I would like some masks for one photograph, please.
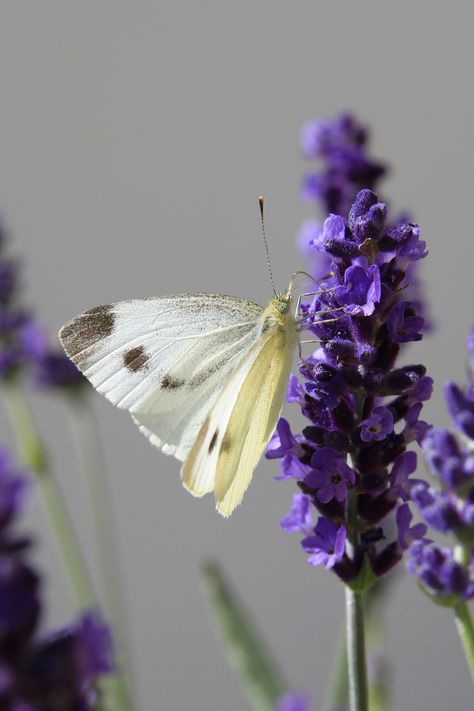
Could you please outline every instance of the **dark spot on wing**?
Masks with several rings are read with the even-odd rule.
[[[162,379],[161,383],[161,387],[164,389],[176,390],[182,388],[185,383],[185,379],[180,379],[174,378],[169,375],[165,375]]]
[[[211,454],[216,444],[218,437],[218,430],[216,429],[211,439],[208,450],[209,454]]]
[[[123,357],[122,355],[124,365],[128,370],[132,372],[136,372],[144,368],[146,369],[147,362],[149,358],[143,346],[137,346],[123,353]]]
[[[221,446],[221,452],[225,452],[229,450],[231,448],[232,444],[232,440],[229,434],[226,432],[223,439]]]
[[[91,354],[86,352],[113,332],[115,321],[114,309],[112,305],[105,305],[92,308],[74,319],[62,328],[59,335],[65,350],[69,357],[81,367],[87,364],[88,358]]]

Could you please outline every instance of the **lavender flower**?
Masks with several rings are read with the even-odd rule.
[[[440,429],[432,429],[423,437],[422,445],[429,465],[437,480],[437,487],[420,481],[412,488],[412,498],[429,527],[435,531],[450,535],[455,543],[454,550],[443,548],[428,540],[413,542],[409,550],[408,570],[418,577],[425,590],[439,603],[454,606],[461,601],[474,598],[474,547],[473,542],[474,516],[474,387],[472,382],[464,389],[453,383],[448,383],[445,388],[446,402],[457,432]],[[468,352],[472,347],[472,331],[468,343]]]
[[[21,709],[63,711],[76,708],[82,711],[91,711],[97,708],[98,698],[94,684],[100,676],[114,671],[110,633],[96,613],[87,613],[76,623],[43,639],[37,635],[42,609],[40,579],[28,561],[31,545],[29,539],[14,534],[13,527],[25,501],[29,486],[26,474],[16,469],[6,450],[0,448],[0,708],[10,711]]]
[[[332,119],[317,119],[309,122],[303,126],[301,138],[301,151],[307,159],[316,161],[316,168],[303,178],[302,197],[315,205],[320,216],[329,216],[322,225],[318,218],[304,220],[297,237],[298,248],[306,263],[306,268],[317,278],[329,272],[331,262],[324,245],[330,238],[339,241],[339,246],[348,249],[344,234],[345,224],[351,206],[361,189],[379,190],[379,183],[389,172],[387,166],[371,157],[368,150],[369,132],[351,113],[343,113]],[[407,270],[409,285],[402,293],[405,303],[392,313],[392,328],[397,328],[402,340],[405,328],[417,333],[420,339],[422,327],[426,333],[432,327],[426,316],[426,306],[415,260],[411,260]],[[352,228],[357,239],[359,230],[363,230],[366,238],[370,237],[370,232],[378,233],[386,218],[386,203],[377,203]],[[370,276],[362,273],[358,264],[357,270],[350,272],[344,285],[340,287],[340,304],[344,304],[344,298],[357,309],[361,305],[358,299],[353,299],[347,282],[353,283],[353,289],[367,289],[370,282]],[[391,223],[394,228],[409,222],[409,217],[401,214]],[[389,259],[395,255],[386,249],[384,258]],[[377,273],[374,269],[372,275],[377,279]],[[373,283],[372,288],[377,290],[377,285]]]
[[[368,131],[350,113],[344,113],[332,120],[316,120],[306,123],[303,127],[301,137],[301,147],[304,157],[311,159],[323,159],[324,167],[320,173],[311,172],[306,175],[303,183],[302,194],[307,200],[318,200],[324,205],[324,212],[346,215],[357,192],[363,188],[374,188],[379,180],[387,171],[386,166],[370,158],[367,152]]]
[[[346,527],[343,524],[338,526],[328,518],[320,517],[314,529],[314,535],[305,538],[301,543],[304,550],[309,553],[308,564],[316,566],[322,564],[328,569],[333,568],[338,562],[342,560],[345,554],[345,547],[347,535]]]
[[[30,312],[21,305],[21,286],[19,278],[20,267],[19,263],[8,258],[4,254],[6,241],[3,227],[0,224],[0,378],[9,379],[25,369],[30,371],[35,382],[43,387],[65,387],[74,386],[85,382],[81,374],[62,352],[51,350],[43,331]]]
[[[340,502],[344,502],[347,497],[348,489],[352,487],[355,483],[355,472],[347,464],[344,458],[340,454],[330,447],[323,447],[315,451],[311,459],[311,472],[305,477],[304,482],[307,488],[314,489],[316,498],[322,503],[326,504],[333,500]]]
[[[46,351],[43,356],[34,363],[32,368],[34,381],[39,386],[43,388],[58,389],[72,389],[76,390],[85,385],[86,381],[74,363],[61,352]]]
[[[406,343],[420,340],[423,322],[413,303],[399,298],[409,285],[410,266],[427,255],[417,225],[407,224],[391,227],[386,220],[387,207],[368,189],[358,194],[347,219],[332,215],[325,223],[322,240],[313,246],[330,258],[330,275],[320,282],[320,292],[311,303],[302,306],[309,330],[321,340],[321,347],[299,366],[305,385],[291,380],[288,399],[299,405],[308,423],[301,434],[293,434],[287,422],[281,420],[266,457],[281,459],[283,478],[296,478],[303,493],[294,497],[292,511],[281,523],[283,530],[305,534],[302,544],[312,565],[323,564],[346,582],[355,585],[366,559],[374,577],[383,575],[396,564],[412,541],[425,538],[426,525],[412,525],[409,504],[412,486],[420,481],[410,479],[416,468],[416,454],[407,449],[426,435],[428,425],[419,418],[423,403],[431,396],[432,382],[422,365],[397,366],[397,357]],[[310,507],[318,518],[313,529],[309,531]]]

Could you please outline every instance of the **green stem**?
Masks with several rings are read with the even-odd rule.
[[[332,672],[329,684],[325,708],[345,708],[347,704],[348,696],[347,654],[346,640],[344,635],[340,635],[337,646],[334,665],[332,667]]]
[[[37,485],[53,531],[76,604],[82,610],[88,609],[94,606],[96,599],[88,572],[81,552],[79,543],[69,517],[63,496],[56,480],[49,469],[48,458],[39,436],[29,405],[18,382],[5,383],[3,389],[6,408],[15,433],[20,461],[36,475]]]
[[[123,578],[118,551],[118,536],[104,456],[93,411],[86,396],[81,394],[70,399],[70,420],[76,451],[86,482],[92,514],[95,537],[97,543],[105,603],[105,608],[112,623],[116,639],[116,646],[119,652],[119,666],[127,670],[130,687],[133,688],[133,674],[130,656],[127,652],[127,641],[129,637],[127,630],[127,618],[123,596]],[[127,708],[131,706],[129,690],[124,677],[116,677],[117,687],[121,697],[120,708]]]
[[[346,614],[347,649],[349,687],[349,705],[350,711],[368,711],[368,691],[365,646],[363,595],[346,587]]]
[[[346,585],[346,630],[349,691],[349,705],[350,711],[368,711],[368,688],[365,643],[364,610],[363,594],[355,591]],[[351,491],[348,498],[348,555],[353,555],[358,538],[357,496],[355,492]]]
[[[469,608],[466,602],[458,604],[454,609],[456,625],[467,663],[470,671],[473,682],[474,682],[474,627]]]

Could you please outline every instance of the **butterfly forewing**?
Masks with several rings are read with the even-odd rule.
[[[230,375],[237,367],[242,357],[258,337],[259,319],[264,309],[252,302],[234,297],[209,294],[195,294],[127,301],[93,309],[75,318],[61,330],[60,337],[66,352],[96,388],[114,404],[131,412],[136,422],[154,444],[181,460],[185,459],[205,418]]]

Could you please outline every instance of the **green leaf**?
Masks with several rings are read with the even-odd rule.
[[[255,622],[239,601],[234,591],[218,565],[214,563],[206,566],[203,571],[203,585],[209,601],[213,619],[218,629],[230,662],[243,683],[252,706],[257,711],[273,711],[277,699],[289,690],[273,657],[258,631]]]

